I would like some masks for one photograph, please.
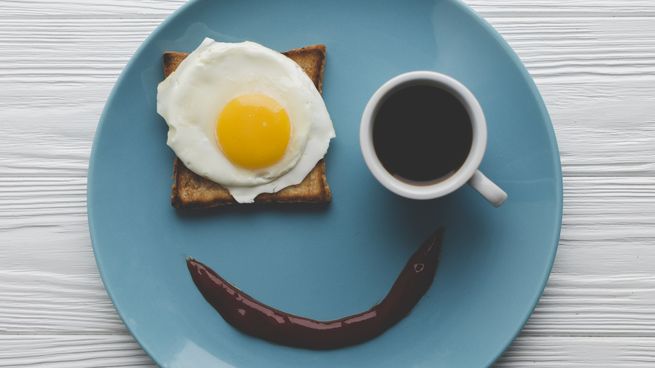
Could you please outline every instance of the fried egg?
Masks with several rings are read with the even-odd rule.
[[[168,126],[167,144],[190,170],[225,187],[239,203],[253,202],[259,193],[273,193],[289,186],[299,184],[326,153],[331,139],[335,137],[333,126],[323,99],[311,80],[296,62],[279,53],[254,42],[224,43],[207,38],[157,87],[157,111],[165,120]]]

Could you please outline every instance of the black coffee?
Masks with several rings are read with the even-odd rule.
[[[472,128],[469,116],[463,104],[449,92],[434,86],[417,85],[406,87],[394,92],[383,101],[377,111],[373,127],[373,142],[376,153],[386,170],[396,177],[413,182],[432,182],[445,179],[459,169],[468,156],[472,142]]]

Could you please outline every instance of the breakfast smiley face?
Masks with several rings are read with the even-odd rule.
[[[335,133],[323,99],[311,80],[295,62],[279,53],[253,42],[223,43],[207,38],[158,87],[157,110],[169,126],[167,144],[190,170],[226,188],[238,203],[250,203],[261,193],[272,193],[301,182],[325,154]]]
[[[165,67],[166,79],[158,85],[157,110],[169,126],[167,143],[188,170],[226,188],[238,203],[251,203],[260,193],[275,193],[289,186],[301,183],[325,155],[330,141],[335,135],[331,120],[319,91],[325,54],[325,46],[312,49],[322,51],[316,80],[310,79],[311,72],[297,64],[292,50],[283,55],[253,42],[221,43],[207,38],[171,72]],[[333,349],[361,343],[380,335],[407,315],[432,284],[438,263],[442,229],[428,238],[410,259],[385,298],[367,311],[332,321],[320,321],[286,313],[263,304],[239,290],[202,263],[187,258],[187,264],[193,280],[202,294],[229,323],[242,332],[280,344],[312,349]],[[296,51],[309,51],[311,46]]]

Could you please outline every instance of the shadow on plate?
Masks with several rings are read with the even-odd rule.
[[[207,208],[196,209],[192,208],[178,209],[174,210],[180,218],[187,219],[191,219],[201,217],[208,217],[228,215],[231,216],[247,216],[257,214],[274,212],[288,214],[317,214],[326,212],[329,209],[331,202],[326,203],[264,203],[242,204],[236,204]]]

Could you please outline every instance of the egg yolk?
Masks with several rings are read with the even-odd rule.
[[[290,139],[291,127],[287,112],[276,100],[261,94],[250,94],[237,97],[229,101],[218,117],[216,127],[216,134],[218,142],[225,156],[233,163],[239,166],[250,169],[260,169],[273,165],[283,157]]]

